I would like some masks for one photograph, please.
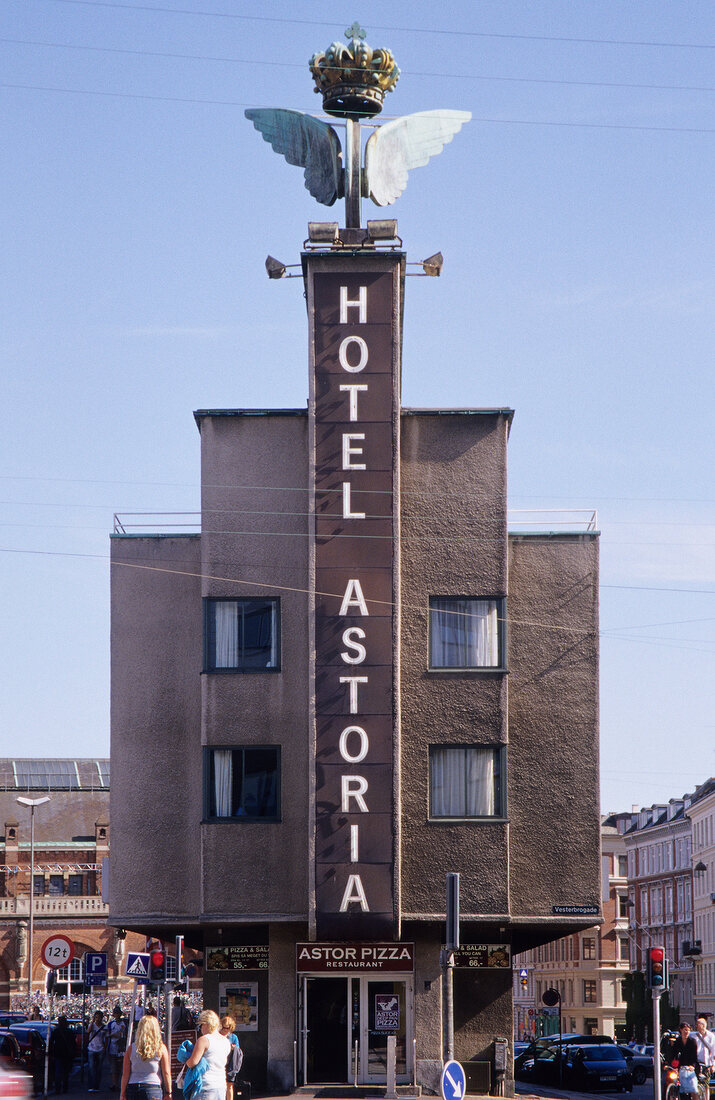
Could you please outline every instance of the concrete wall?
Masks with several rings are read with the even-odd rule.
[[[551,918],[553,905],[600,904],[600,853],[598,705],[598,541],[594,535],[510,538],[509,631],[509,748],[508,785],[510,832],[510,888],[512,915]]]
[[[435,415],[415,412],[402,417],[402,662],[401,679],[402,733],[402,906],[404,915],[444,913],[445,870],[460,870],[462,914],[505,914],[508,909],[507,825],[500,821],[459,823],[429,820],[429,745],[437,743],[499,745],[506,741],[506,674],[482,670],[455,672],[428,671],[428,608],[430,595],[499,597],[506,593],[506,447],[508,417],[499,413]]]
[[[201,871],[197,838],[198,808],[201,804],[202,768],[199,736],[200,720],[201,617],[199,540],[195,537],[155,537],[139,538],[115,536],[112,540],[111,633],[111,701],[112,715],[110,816],[117,841],[110,854],[110,923],[121,925],[134,914],[150,915],[160,923],[194,924],[200,909]]]
[[[199,415],[202,446],[202,596],[275,596],[280,600],[281,642],[281,672],[202,674],[201,743],[210,746],[281,745],[281,822],[248,824],[237,822],[201,825],[203,884],[201,911],[207,921],[259,914],[305,917],[308,904],[308,694],[305,687],[308,667],[308,423],[306,414],[285,415]],[[260,853],[260,874],[256,869],[255,858]]]

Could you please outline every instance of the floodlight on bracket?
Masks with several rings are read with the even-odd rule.
[[[407,272],[408,275],[420,277],[438,277],[441,275],[444,263],[444,259],[442,253],[438,252],[420,262],[409,262],[409,266],[417,266],[423,269],[419,272]]]
[[[300,276],[296,274],[287,274],[287,267],[296,268],[302,266],[298,264],[288,265],[268,254],[265,261],[266,271],[269,279],[294,278]]]

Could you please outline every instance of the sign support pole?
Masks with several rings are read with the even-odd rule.
[[[49,997],[49,1018],[48,1023],[47,1038],[45,1046],[44,1084],[44,1096],[48,1096],[49,1068],[49,1049],[52,1032],[53,1009],[54,1001],[54,992],[50,992]],[[57,1088],[57,1082],[55,1087]]]
[[[654,1100],[661,1100],[661,1077],[658,1071],[660,1062],[659,1052],[660,1048],[660,1000],[662,993],[662,989],[652,989],[652,1007],[653,1029],[654,1059],[654,1072],[653,1076],[654,1094]]]

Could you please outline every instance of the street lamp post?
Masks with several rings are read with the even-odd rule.
[[[34,800],[20,795],[16,800],[19,804],[30,807],[31,819],[30,864],[29,916],[28,981],[28,994],[31,1002],[32,994],[33,948],[34,920],[34,815],[36,807],[51,800],[49,796],[44,796]]]

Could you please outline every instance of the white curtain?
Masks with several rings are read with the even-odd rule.
[[[230,817],[232,809],[231,803],[232,797],[233,774],[232,759],[233,755],[231,750],[213,750],[215,813],[217,817]]]
[[[239,663],[239,621],[237,605],[235,601],[218,601],[213,604],[215,619],[215,668],[236,668]]]
[[[499,626],[496,600],[433,598],[430,603],[431,615],[431,668],[499,667]]]
[[[495,768],[496,750],[488,748],[448,748],[432,748],[430,763],[431,769],[431,814],[435,817],[460,817],[493,816],[496,811],[495,803],[496,781]]]

